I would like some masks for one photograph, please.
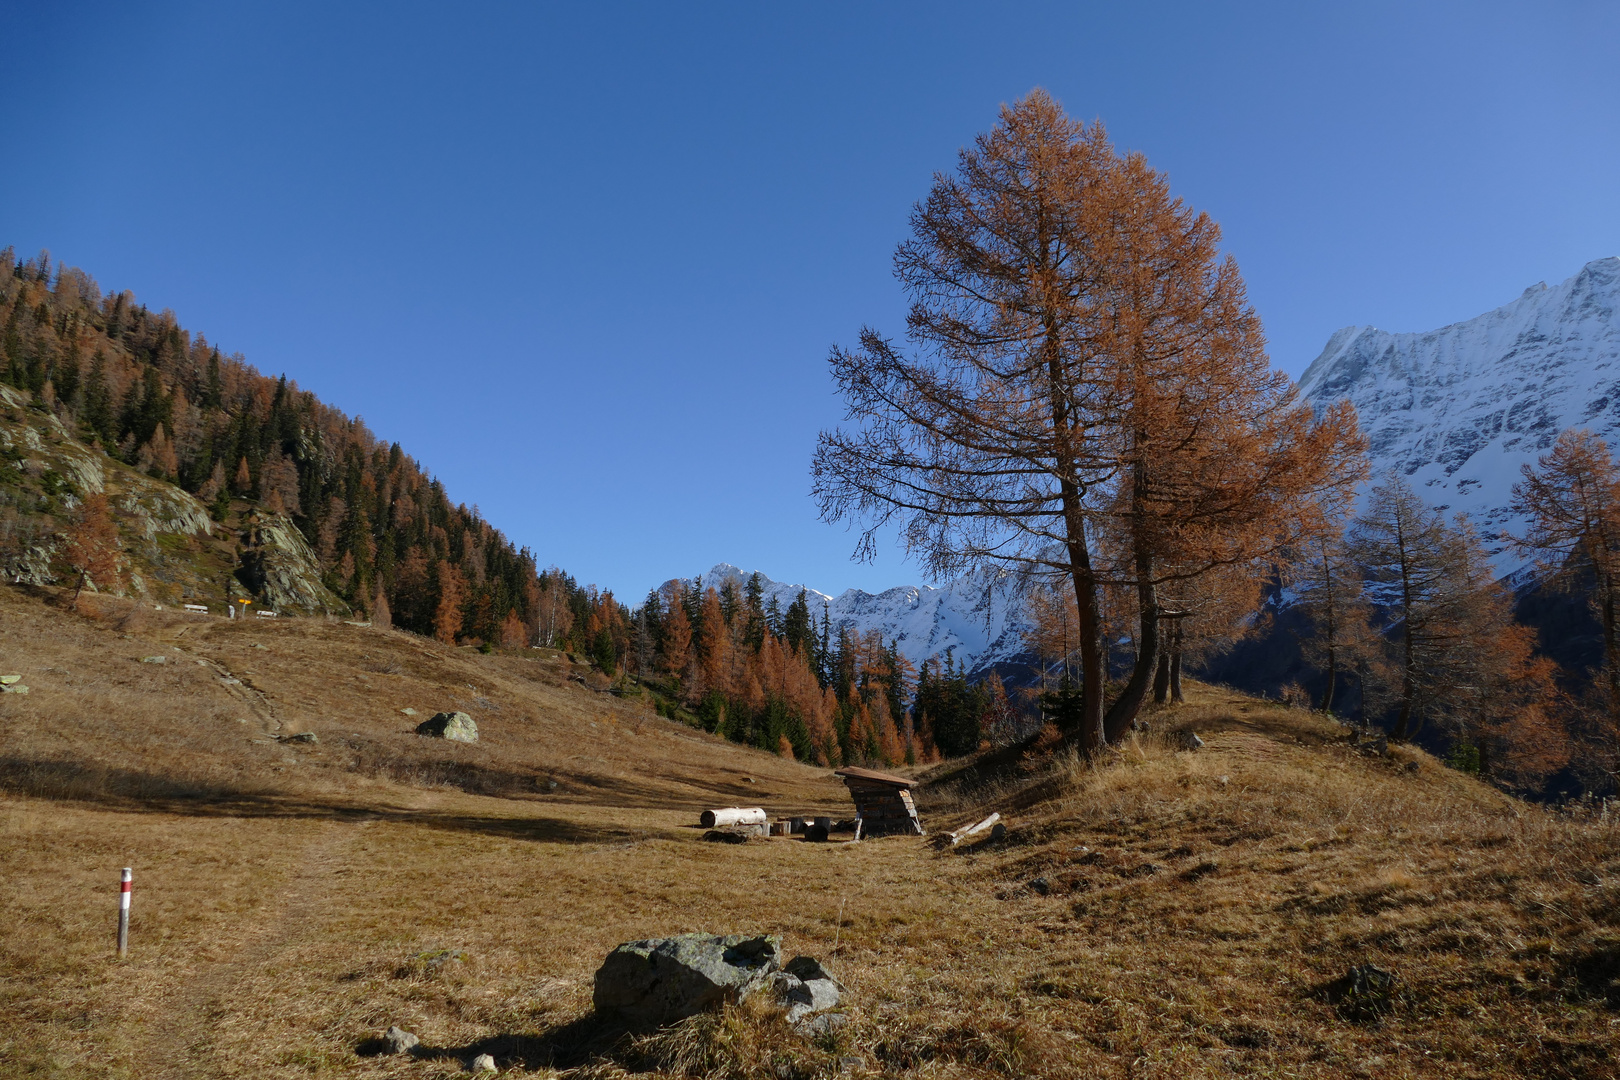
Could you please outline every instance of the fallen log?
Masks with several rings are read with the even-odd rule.
[[[705,828],[713,828],[725,826],[766,823],[768,819],[765,810],[757,807],[747,808],[732,807],[704,810],[700,815],[700,825]]]
[[[951,846],[955,846],[965,839],[990,829],[998,824],[1001,819],[999,812],[993,812],[989,816],[978,822],[947,834]]]

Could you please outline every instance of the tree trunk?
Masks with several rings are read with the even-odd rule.
[[[1140,538],[1137,542],[1136,566],[1140,632],[1136,662],[1125,688],[1107,711],[1104,723],[1105,736],[1110,743],[1122,738],[1137,716],[1156,672],[1161,648],[1156,590],[1153,583],[1154,559]]]
[[[1335,692],[1337,673],[1337,661],[1336,650],[1330,643],[1328,651],[1327,682],[1323,694],[1320,709],[1325,713],[1331,713]]]
[[[1174,636],[1174,649],[1170,659],[1169,671],[1170,693],[1170,698],[1173,703],[1180,704],[1185,702],[1183,694],[1181,680],[1183,631],[1178,621]]]
[[[712,828],[746,824],[759,824],[767,821],[767,814],[761,807],[747,808],[731,807],[705,810],[700,813],[700,826],[707,828]]]
[[[1617,641],[1616,610],[1614,595],[1614,581],[1604,574],[1602,590],[1602,623],[1610,700],[1609,705],[1611,716],[1620,720],[1620,641]]]
[[[1100,749],[1105,743],[1103,707],[1103,691],[1106,674],[1102,660],[1101,635],[1101,621],[1097,585],[1092,571],[1084,533],[1071,531],[1069,550],[1079,618],[1079,648],[1081,659],[1081,718],[1077,734],[1080,749],[1088,754]]]
[[[1171,659],[1170,650],[1161,652],[1154,679],[1153,688],[1153,699],[1155,704],[1162,705],[1168,702],[1170,693],[1171,671]]]

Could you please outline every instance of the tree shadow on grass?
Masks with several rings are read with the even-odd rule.
[[[598,843],[646,839],[647,830],[628,827],[588,825],[547,816],[470,814],[351,803],[341,801],[243,788],[128,769],[116,769],[64,760],[0,757],[0,792],[58,801],[79,802],[124,812],[169,814],[194,817],[326,820],[351,822],[380,821],[513,839],[558,843]]]

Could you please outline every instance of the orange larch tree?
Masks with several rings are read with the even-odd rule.
[[[962,152],[955,175],[941,175],[911,216],[911,237],[896,250],[897,276],[912,295],[908,352],[871,329],[862,330],[857,350],[834,349],[829,363],[847,401],[849,428],[822,432],[813,464],[814,490],[824,518],[863,521],[858,555],[870,557],[878,535],[892,526],[937,578],[994,563],[1075,592],[1081,695],[1072,733],[1088,751],[1123,735],[1148,692],[1160,655],[1158,592],[1228,566],[1262,567],[1348,501],[1365,470],[1354,412],[1344,404],[1315,414],[1267,364],[1263,336],[1234,261],[1220,256],[1218,225],[1182,204],[1139,154],[1117,155],[1101,126],[1074,122],[1042,91],[1002,110],[999,124]],[[1136,662],[1128,683],[1105,712],[1101,593],[1111,583],[1131,588],[1137,604]]]
[[[92,493],[84,496],[75,519],[67,531],[62,549],[62,558],[78,576],[71,602],[76,605],[82,590],[87,583],[93,583],[98,592],[118,589],[121,583],[117,527],[104,494]]]

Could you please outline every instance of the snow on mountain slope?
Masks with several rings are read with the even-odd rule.
[[[851,588],[835,598],[801,585],[789,585],[761,576],[765,606],[774,598],[784,612],[803,589],[814,623],[819,627],[825,603],[834,636],[842,626],[860,635],[876,627],[886,642],[895,640],[902,655],[919,667],[924,660],[953,649],[954,660],[975,675],[994,663],[1016,659],[1024,654],[1023,638],[1028,626],[1020,589],[994,570],[960,577],[944,587],[900,586],[876,595]],[[751,573],[722,562],[700,576],[701,587],[719,589],[729,580],[741,592]]]
[[[1496,567],[1504,576],[1523,568],[1524,560],[1513,552],[1502,533],[1521,533],[1525,524],[1508,510],[1512,485],[1566,427],[1585,427],[1620,445],[1620,328],[1615,315],[1620,296],[1620,257],[1589,262],[1580,272],[1552,289],[1537,283],[1512,302],[1475,318],[1426,333],[1390,333],[1370,327],[1348,327],[1335,333],[1299,382],[1303,398],[1322,405],[1346,397],[1355,405],[1368,438],[1375,476],[1393,468],[1429,503],[1467,513],[1493,552]]]

